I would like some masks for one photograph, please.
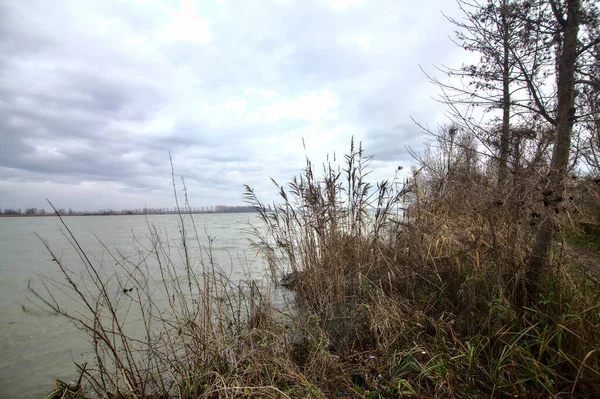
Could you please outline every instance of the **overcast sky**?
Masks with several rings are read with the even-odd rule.
[[[57,207],[84,210],[174,206],[168,152],[172,153],[176,174],[185,177],[192,206],[242,204],[243,183],[252,186],[265,201],[275,198],[269,177],[284,183],[304,167],[303,137],[309,154],[318,163],[328,153],[345,154],[353,135],[374,158],[374,178],[392,177],[398,165],[408,166],[411,161],[405,146],[419,149],[426,138],[410,117],[433,126],[444,122],[444,108],[432,99],[438,94],[418,68],[435,73],[434,65],[459,66],[464,55],[450,40],[453,29],[441,13],[456,15],[456,5],[450,0],[405,1],[397,0],[97,0],[21,0],[0,2],[0,208],[46,207],[45,198],[51,199]]]

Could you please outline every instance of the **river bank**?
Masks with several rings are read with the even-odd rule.
[[[190,251],[190,245],[201,235],[195,226],[179,227],[177,252],[152,228],[147,256],[158,260],[160,278],[150,282],[144,261],[114,258],[123,273],[97,278],[94,264],[82,258],[89,281],[83,290],[66,268],[62,272],[72,286],[70,293],[89,308],[89,312],[74,316],[41,293],[38,299],[52,311],[74,319],[95,343],[93,358],[83,373],[94,392],[120,398],[141,397],[270,397],[276,398],[368,397],[541,397],[567,395],[590,398],[598,394],[600,357],[596,351],[600,340],[600,281],[585,263],[588,259],[554,241],[550,264],[535,295],[530,292],[522,270],[528,258],[530,238],[537,227],[527,214],[515,212],[518,202],[497,204],[493,190],[473,179],[448,180],[443,197],[423,199],[417,178],[400,186],[380,183],[374,192],[367,189],[359,151],[346,157],[349,180],[344,182],[332,166],[324,177],[315,179],[309,162],[303,176],[282,189],[281,201],[270,213],[248,186],[244,197],[259,210],[253,230],[252,249],[265,260],[268,278],[260,284],[253,278],[234,279],[213,260],[210,238],[205,245]],[[292,275],[294,298],[284,307],[273,305],[273,291],[284,277]],[[561,234],[586,240],[567,218],[561,221]],[[125,294],[112,298],[102,281],[116,281]],[[126,317],[135,313],[143,324],[132,331]]]

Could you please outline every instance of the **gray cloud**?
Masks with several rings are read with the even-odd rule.
[[[77,209],[172,206],[169,151],[172,155],[177,174],[185,177],[193,205],[240,204],[243,184],[249,184],[270,199],[275,191],[270,188],[270,176],[283,183],[303,168],[306,154],[322,161],[327,152],[345,153],[352,135],[363,142],[366,152],[375,156],[376,176],[393,175],[396,163],[410,162],[405,147],[419,148],[423,140],[421,131],[409,118],[435,124],[441,121],[443,109],[430,98],[436,93],[418,67],[454,63],[462,56],[447,38],[452,29],[440,13],[452,11],[452,3],[440,0],[429,2],[428,7],[390,0],[377,0],[340,10],[331,8],[325,0],[275,2],[270,0],[251,1],[125,0],[117,2],[26,0],[0,3],[0,207],[44,207],[44,197],[60,195],[60,207]]]

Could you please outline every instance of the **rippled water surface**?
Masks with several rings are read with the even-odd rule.
[[[67,380],[73,379],[75,371],[73,360],[80,362],[90,356],[90,346],[85,335],[63,318],[46,314],[33,314],[24,312],[23,307],[31,308],[32,304],[28,290],[28,281],[41,289],[42,276],[60,281],[65,279],[40,239],[46,240],[58,259],[76,271],[82,267],[82,263],[65,234],[65,230],[56,216],[37,217],[0,218],[0,398],[40,398],[50,389],[55,378]],[[181,238],[177,215],[152,215],[147,218],[143,216],[76,216],[64,217],[65,221],[92,262],[109,275],[116,266],[109,252],[137,259],[145,246],[150,242],[149,226],[154,226],[172,249],[172,259],[181,260]],[[204,214],[193,216],[200,240],[198,242],[188,215],[186,221],[186,234],[190,240],[192,256],[198,258],[198,245],[206,247],[211,236],[213,256],[222,268],[228,272],[233,280],[251,277],[259,279],[263,275],[262,262],[249,247],[249,224],[258,225],[257,214]],[[111,289],[117,293],[121,288],[115,284]]]

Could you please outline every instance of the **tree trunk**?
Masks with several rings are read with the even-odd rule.
[[[564,33],[558,68],[557,109],[554,145],[547,187],[544,191],[545,216],[537,231],[530,259],[529,259],[525,282],[527,302],[535,299],[539,290],[542,274],[546,265],[549,250],[555,229],[555,214],[559,212],[561,203],[564,198],[565,182],[567,174],[575,113],[574,103],[575,93],[575,74],[577,55],[577,38],[580,21],[580,0],[567,0],[567,16],[565,21],[557,21],[562,24]]]
[[[500,140],[499,167],[498,183],[501,188],[505,182],[508,172],[508,164],[507,166],[509,148],[510,134],[510,65],[509,52],[510,48],[509,37],[509,25],[507,21],[506,14],[508,12],[506,0],[503,0],[502,9],[503,49],[503,64],[502,71],[503,93],[503,101],[502,105],[503,109],[502,128]]]

